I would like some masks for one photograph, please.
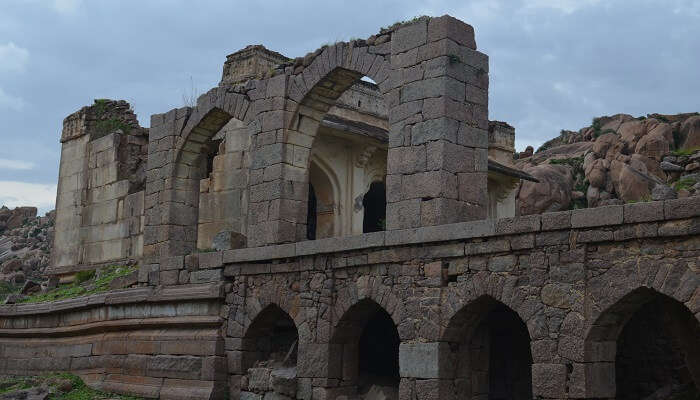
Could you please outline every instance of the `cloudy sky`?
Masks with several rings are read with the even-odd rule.
[[[0,0],[0,205],[38,205],[43,212],[53,207],[60,151],[61,119],[97,98],[125,99],[132,104],[143,126],[148,126],[150,115],[183,105],[183,96],[195,89],[202,92],[218,83],[226,55],[249,44],[262,44],[293,58],[329,42],[373,35],[379,28],[414,16],[451,14],[475,26],[478,49],[491,56],[490,118],[509,122],[516,127],[516,147],[536,146],[565,129],[579,129],[596,116],[622,112],[638,115],[655,112],[668,113],[700,111],[700,0],[362,0],[348,1],[226,0]]]

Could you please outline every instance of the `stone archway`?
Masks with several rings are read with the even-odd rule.
[[[241,399],[245,396],[260,397],[275,396],[285,398],[295,398],[297,391],[297,359],[299,344],[299,337],[298,330],[294,321],[285,311],[275,304],[270,304],[257,314],[249,326],[244,335],[241,342],[242,353],[239,371],[234,371],[245,377],[241,386]]]
[[[668,296],[649,288],[643,287],[628,293],[607,309],[596,320],[586,337],[584,357],[588,364],[587,393],[588,397],[613,397],[623,400],[642,398],[667,398],[684,393],[698,395],[700,386],[700,350],[697,345],[697,339],[700,335],[700,323],[684,304]]]
[[[330,340],[332,350],[330,356],[339,360],[339,368],[335,371],[329,371],[329,377],[340,380],[345,393],[352,395],[365,394],[370,391],[386,393],[391,398],[395,398],[398,394],[399,380],[399,351],[400,339],[396,326],[389,313],[377,303],[370,299],[366,298],[352,305],[342,316],[334,328],[333,334]]]
[[[144,256],[151,262],[157,262],[160,257],[191,254],[196,248],[199,211],[200,180],[206,173],[202,160],[207,154],[208,143],[232,118],[241,121],[246,125],[250,122],[249,107],[249,99],[243,94],[235,92],[232,88],[221,87],[212,90],[200,97],[195,108],[188,107],[153,116],[149,133],[149,161],[147,167],[146,193],[152,199],[147,202],[145,212],[146,222],[144,232]],[[239,171],[230,171],[237,182],[235,190],[243,197],[247,183],[247,175],[241,165]],[[243,152],[247,151],[245,139],[229,147],[229,153],[236,153],[242,159]],[[244,215],[239,208],[238,213]]]
[[[532,357],[530,345],[530,336],[526,325],[517,313],[502,303],[488,296],[481,296],[465,306],[450,319],[443,338],[450,346],[453,371],[443,371],[443,376],[452,380],[454,393],[458,398],[498,400],[502,399],[523,400],[532,398]]]

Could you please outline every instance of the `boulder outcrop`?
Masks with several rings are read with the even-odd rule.
[[[516,165],[539,179],[543,183],[522,182],[517,199],[517,212],[523,215],[577,208],[700,195],[696,172],[700,170],[700,113],[671,115],[652,114],[637,118],[624,114],[594,118],[592,125],[576,131],[563,130],[558,137],[548,141],[532,154],[526,151],[518,154]],[[559,168],[550,168],[556,164]]]

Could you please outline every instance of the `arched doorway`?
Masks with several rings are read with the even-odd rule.
[[[517,313],[503,304],[487,296],[483,296],[463,308],[451,320],[445,334],[445,338],[450,344],[455,362],[454,385],[457,398],[472,399],[507,400],[528,400],[532,398],[532,388],[531,377],[532,359],[529,333],[525,324]]]
[[[614,361],[614,374],[608,384],[617,400],[646,399],[700,399],[700,345],[700,323],[685,305],[670,297],[648,288],[640,288],[628,294],[606,310],[596,321],[589,333],[586,344],[586,356],[591,362],[605,363]]]
[[[318,161],[312,160],[310,165],[309,174],[309,190],[307,202],[307,238],[312,240],[337,236],[339,222],[337,216],[337,186],[334,182],[334,180]]]
[[[363,226],[363,233],[376,232],[385,230],[386,216],[386,190],[384,182],[372,182],[368,191],[363,198],[363,207],[364,211]]]
[[[241,398],[245,396],[254,397],[270,396],[275,397],[283,396],[295,398],[297,386],[297,375],[298,331],[294,322],[290,316],[278,306],[273,304],[268,306],[258,314],[247,330],[242,341],[242,372],[246,378],[241,388]]]
[[[399,349],[400,339],[396,326],[390,316],[382,307],[372,300],[364,299],[347,310],[336,326],[331,342],[337,345],[338,352],[330,356],[341,358],[342,371],[338,371],[341,385],[352,388],[351,392],[364,397],[377,395],[389,398],[397,398],[400,378],[399,373]]]

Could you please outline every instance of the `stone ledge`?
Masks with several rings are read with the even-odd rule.
[[[223,322],[223,318],[216,316],[188,316],[186,317],[171,317],[149,318],[122,319],[118,320],[102,321],[78,325],[49,328],[22,328],[0,329],[0,337],[21,337],[25,338],[36,337],[41,338],[59,336],[70,336],[78,334],[97,333],[122,330],[126,328],[132,328],[135,326],[141,328],[154,328],[179,326],[180,325],[190,328],[197,327],[220,326]]]
[[[77,298],[44,303],[36,303],[5,305],[0,305],[0,316],[12,316],[44,314],[60,311],[74,310],[93,306],[125,304],[149,302],[180,301],[193,300],[216,299],[223,297],[223,285],[220,283],[210,284],[180,285],[155,289],[150,287],[119,290],[115,291]]]
[[[700,215],[700,197],[582,209],[494,220],[482,220],[450,224],[372,233],[270,246],[224,251],[223,256],[223,264],[248,263],[310,255],[385,247],[442,242],[470,239],[536,233],[538,236],[537,245],[547,245],[549,240],[564,230],[601,227],[618,228],[629,224],[690,218]],[[648,237],[648,234],[620,235],[613,237],[607,234],[595,235],[587,230],[580,235],[581,241],[625,240],[634,237]],[[225,276],[230,276],[240,273],[251,274],[272,272],[268,264],[251,264],[243,268],[226,268]],[[680,230],[670,235],[682,234]],[[560,242],[568,242],[568,236]]]

